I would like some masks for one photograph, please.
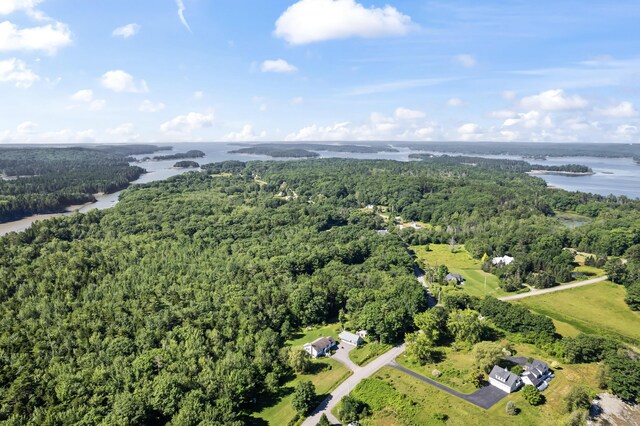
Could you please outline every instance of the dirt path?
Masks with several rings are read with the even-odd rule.
[[[601,277],[589,280],[559,286],[547,289],[538,290],[534,290],[530,292],[526,293],[503,297],[499,298],[499,300],[506,301],[516,300],[555,292],[596,284],[608,280],[608,276],[603,276],[605,277]]]

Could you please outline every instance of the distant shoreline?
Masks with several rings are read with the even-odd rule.
[[[591,176],[597,174],[594,172],[580,172],[558,171],[536,170],[531,170],[533,171],[527,172],[527,174],[532,175],[553,175],[574,176]]]

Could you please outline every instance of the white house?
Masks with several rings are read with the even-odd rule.
[[[512,263],[515,259],[512,257],[506,255],[502,257],[494,257],[492,260],[492,264],[498,266],[506,266]]]
[[[511,393],[517,390],[522,384],[520,377],[498,366],[494,366],[492,370],[489,375],[489,383],[493,386],[507,393]]]
[[[367,330],[358,330],[356,334],[362,338],[366,338],[368,334]]]
[[[331,350],[336,344],[335,340],[331,337],[321,337],[310,343],[304,345],[305,351],[309,353],[312,358],[315,358],[329,354]]]
[[[540,390],[544,390],[548,386],[548,382],[551,378],[551,372],[548,366],[545,362],[538,360],[534,360],[530,363],[524,365],[525,370],[522,376],[522,381],[526,384],[534,386]]]
[[[361,337],[357,334],[352,333],[345,331],[343,331],[339,334],[339,338],[341,342],[353,345],[354,346],[359,346],[363,341]]]

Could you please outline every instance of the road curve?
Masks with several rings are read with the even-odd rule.
[[[608,280],[607,275],[602,277],[596,278],[588,280],[546,289],[539,290],[535,290],[531,291],[531,292],[502,297],[498,300],[507,301],[516,300],[525,298],[532,297],[555,292],[591,285],[602,282]]]
[[[356,370],[353,375],[335,389],[312,413],[302,424],[304,426],[315,426],[319,421],[323,413],[326,414],[330,421],[334,423],[339,423],[331,413],[331,411],[343,397],[347,395],[352,391],[354,387],[364,379],[369,377],[381,368],[390,363],[405,350],[405,344],[395,347],[385,353],[367,365]]]

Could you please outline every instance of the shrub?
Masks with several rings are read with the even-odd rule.
[[[323,413],[319,421],[316,426],[331,426],[331,422],[328,419],[326,415],[326,414]]]
[[[522,366],[520,365],[514,365],[516,366],[512,367],[510,371],[514,374],[520,376],[523,372],[524,370]]]
[[[305,381],[298,383],[293,394],[292,405],[296,412],[302,415],[307,414],[312,407],[313,403],[316,396],[315,391],[315,387],[312,382],[308,381]]]
[[[526,385],[523,389],[523,397],[530,405],[534,406],[541,405],[544,401],[543,395],[539,392],[537,388],[531,385]]]
[[[341,421],[345,423],[350,423],[359,420],[364,417],[368,414],[368,409],[367,405],[363,402],[354,397],[347,395],[342,400],[338,412],[338,416]]]
[[[519,413],[519,409],[518,409],[513,401],[509,401],[506,405],[506,413],[511,416],[515,416]]]
[[[438,412],[437,412],[432,415],[433,419],[437,421],[446,422],[448,419],[449,418],[447,414]]]
[[[577,386],[572,388],[568,394],[564,398],[564,408],[566,412],[570,413],[577,410],[582,409],[588,409],[591,404],[591,398],[586,388],[579,386]]]

